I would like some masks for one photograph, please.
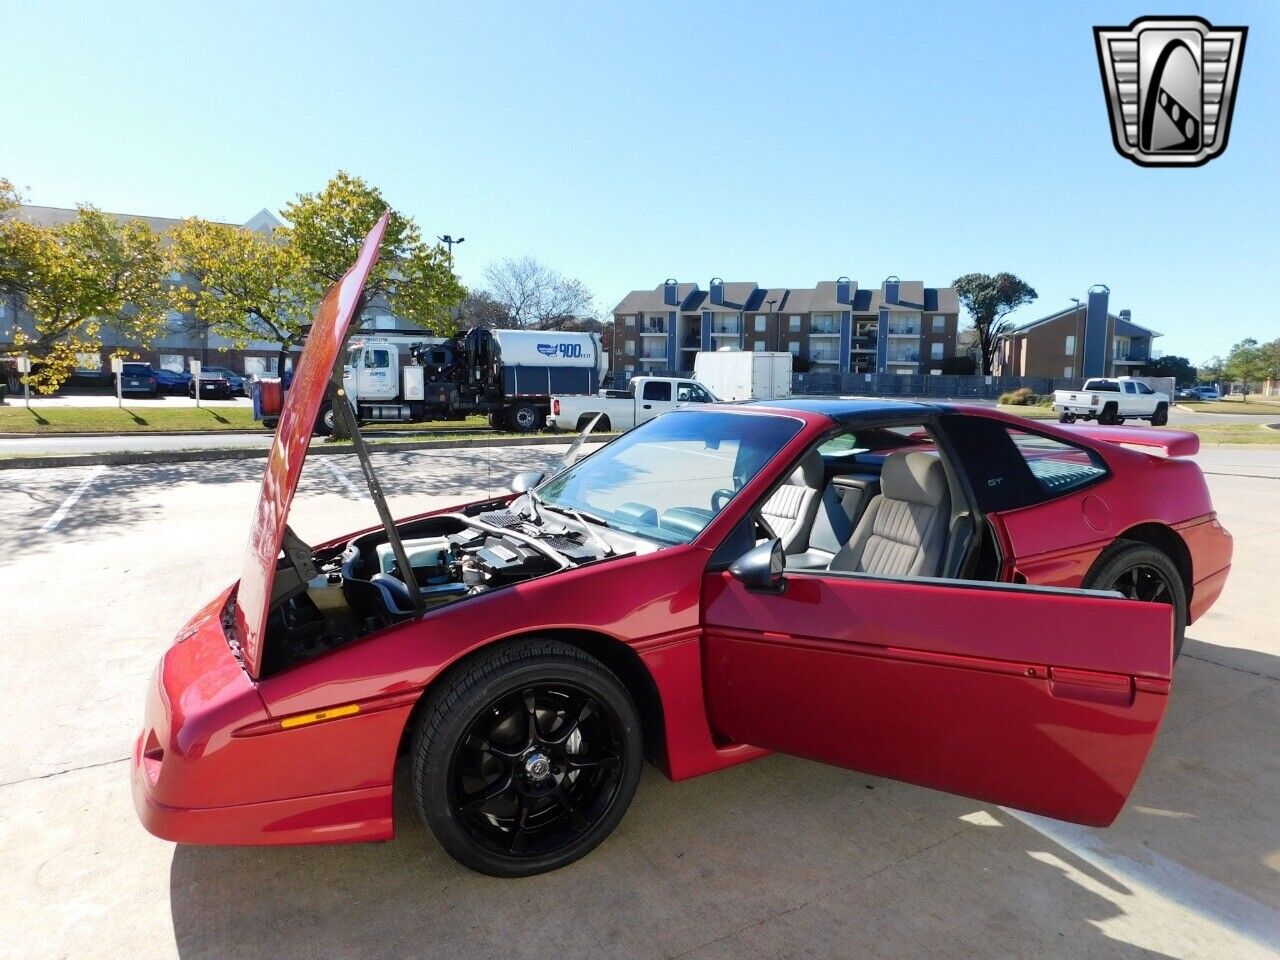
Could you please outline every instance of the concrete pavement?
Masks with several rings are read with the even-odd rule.
[[[1280,782],[1280,643],[1275,572],[1280,565],[1280,451],[1207,449],[1199,455],[1221,517],[1236,538],[1236,564],[1224,598],[1190,632],[1164,728],[1129,806],[1110,830],[1077,828],[781,755],[678,785],[649,770],[619,831],[590,857],[554,875],[504,882],[468,873],[445,856],[399,796],[397,839],[386,844],[303,848],[180,848],[148,836],[134,820],[125,761],[140,718],[146,680],[173,633],[198,605],[236,576],[262,464],[234,462],[8,472],[0,494],[0,608],[10,641],[0,667],[0,692],[12,721],[0,728],[0,850],[7,876],[0,889],[0,953],[16,957],[574,957],[698,958],[759,957],[1275,957],[1280,939]],[[513,473],[556,458],[553,447],[375,454],[395,511],[419,510],[501,490]],[[300,535],[315,540],[374,522],[353,457],[331,456],[308,462],[293,518]]]

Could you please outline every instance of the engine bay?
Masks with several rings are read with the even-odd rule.
[[[420,608],[398,562],[394,547],[385,530],[369,531],[350,540],[343,546],[314,551],[287,530],[283,557],[277,568],[267,629],[263,668],[264,676],[319,655],[372,632],[447,605],[531,579],[656,548],[654,544],[611,529],[598,529],[580,517],[548,512],[526,495],[509,503],[497,500],[461,511],[395,525],[420,598]]]

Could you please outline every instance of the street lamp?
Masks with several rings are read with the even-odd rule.
[[[450,269],[452,272],[453,266],[453,257],[452,248],[454,244],[460,244],[465,242],[465,237],[454,238],[448,234],[436,238],[447,247]]]
[[[770,299],[765,301],[769,311],[769,317],[766,322],[766,335],[765,339],[766,345],[766,349],[770,349],[770,340],[776,340],[773,333],[770,329],[771,326],[776,326],[776,317],[774,314],[776,299]]]

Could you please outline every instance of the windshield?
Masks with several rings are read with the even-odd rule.
[[[610,443],[595,454],[557,475],[536,491],[547,505],[579,510],[619,528],[668,544],[689,543],[780,450],[802,427],[799,421],[784,417],[706,411],[680,412],[653,419]]]

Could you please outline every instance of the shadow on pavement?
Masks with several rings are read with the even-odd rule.
[[[170,895],[176,945],[183,958],[267,955],[280,958],[420,956],[457,958],[507,956],[601,957],[1102,956],[1263,956],[1280,931],[1280,904],[1265,838],[1278,835],[1274,797],[1280,787],[1277,759],[1256,756],[1280,720],[1276,657],[1231,650],[1229,667],[1210,662],[1222,648],[1188,641],[1163,731],[1127,810],[1109,831],[1067,826],[1061,833],[986,805],[780,755],[677,785],[650,768],[630,811],[613,837],[589,857],[559,872],[524,880],[498,880],[471,873],[450,860],[418,821],[403,781],[397,793],[398,838],[387,844],[296,848],[176,848],[171,868]]]

